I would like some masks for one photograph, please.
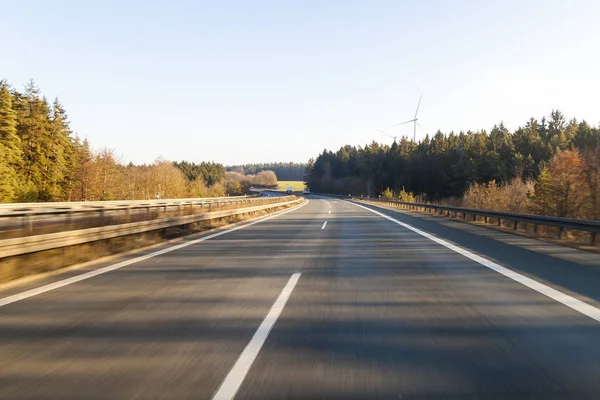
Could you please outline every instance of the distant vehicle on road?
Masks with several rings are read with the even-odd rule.
[[[292,194],[293,191],[292,186],[288,186],[286,187],[286,191],[288,194]]]
[[[306,194],[310,194],[310,192],[309,188],[305,187],[303,190],[303,194],[306,195]]]

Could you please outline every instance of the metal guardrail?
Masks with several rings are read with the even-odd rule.
[[[9,237],[26,236],[68,229],[81,229],[96,226],[126,222],[153,219],[165,214],[193,214],[198,212],[211,211],[215,208],[235,206],[240,206],[247,203],[260,204],[271,200],[271,198],[254,195],[250,196],[222,197],[216,198],[178,199],[135,201],[85,202],[63,203],[36,203],[4,204],[0,205],[0,237]]]
[[[600,229],[600,221],[572,219],[568,218],[545,216],[488,210],[420,203],[413,203],[394,200],[377,199],[373,198],[327,194],[320,194],[326,196],[362,201],[367,201],[386,204],[394,206],[399,206],[405,209],[443,214],[450,216],[454,214],[455,219],[459,215],[466,220],[469,215],[474,222],[477,217],[483,217],[486,224],[490,218],[495,219],[497,224],[501,226],[503,221],[511,221],[513,224],[512,228],[517,231],[518,223],[525,223],[534,225],[534,233],[537,234],[539,226],[550,226],[558,228],[557,237],[561,239],[564,229],[586,232],[590,233],[590,243],[595,245]]]
[[[28,215],[41,214],[59,214],[79,212],[102,211],[120,210],[130,208],[147,208],[195,204],[229,202],[237,202],[244,200],[259,199],[260,195],[253,195],[249,196],[241,196],[201,198],[164,199],[150,200],[127,200],[74,202],[5,203],[0,205],[0,218]]]
[[[272,202],[262,205],[190,215],[114,225],[46,234],[0,240],[0,258],[4,258],[42,251],[60,248],[124,236],[190,224],[210,220],[223,218],[292,205],[298,204],[304,200],[291,195],[286,197],[280,197],[281,201]]]

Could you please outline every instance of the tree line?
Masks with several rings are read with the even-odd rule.
[[[263,171],[273,171],[275,174],[278,180],[287,181],[302,181],[304,178],[304,172],[306,167],[306,163],[284,162],[277,162],[273,163],[263,163],[228,166],[226,170],[237,172],[246,175],[255,175]]]
[[[50,104],[33,81],[28,82],[22,92],[10,87],[6,81],[1,80],[0,87],[0,202],[119,200],[220,196],[246,194],[248,187],[226,176],[226,169],[222,164],[211,162],[192,163],[187,161],[175,162],[158,160],[151,164],[135,165],[131,163],[125,165],[120,162],[114,150],[106,149],[94,151],[87,139],[82,139],[71,131],[66,110],[57,98]],[[271,171],[271,183],[275,175]]]
[[[415,196],[416,200],[438,202],[442,201],[474,205],[472,199],[499,198],[498,190],[519,192],[520,196],[514,197],[503,205],[485,205],[480,208],[507,209],[519,200],[523,205],[519,211],[535,212],[540,214],[599,219],[600,161],[600,129],[584,121],[567,120],[559,110],[553,110],[548,118],[532,119],[512,132],[501,123],[494,126],[489,133],[484,130],[444,134],[440,131],[418,143],[404,137],[390,145],[373,142],[364,146],[343,146],[336,152],[325,150],[314,160],[310,160],[306,169],[306,181],[311,191],[375,196],[382,195],[398,197],[402,193]]]

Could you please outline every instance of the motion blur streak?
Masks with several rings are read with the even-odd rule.
[[[0,299],[0,307],[31,297],[75,283],[87,279],[142,261],[183,248],[192,245],[196,244],[242,229],[286,213],[293,210],[287,210],[258,220],[250,223],[242,224],[230,229],[205,236],[198,239],[170,247],[122,262],[101,268],[79,275],[33,289]],[[303,207],[306,203],[304,203],[298,207]]]
[[[226,400],[233,399],[256,357],[262,347],[278,317],[281,313],[301,275],[300,273],[294,273],[273,305],[265,318],[225,379],[217,392],[213,397],[213,400]]]
[[[307,205],[200,243],[193,243],[114,270],[1,307],[0,328],[0,398],[55,399],[125,398],[148,399],[211,399],[252,343],[253,351],[229,393],[237,399],[492,398],[600,398],[600,323],[480,263],[484,259],[597,309],[600,301],[600,255],[428,215],[389,210],[380,206],[366,207],[407,225],[403,226],[345,201],[308,196],[312,200]],[[2,291],[3,298],[106,267],[100,262],[89,269],[46,278]],[[277,300],[293,274],[302,274],[285,303]],[[482,258],[473,259],[423,236],[423,232]],[[269,312],[278,303],[276,317]],[[325,216],[330,223],[321,230]],[[131,259],[145,256],[143,250]],[[335,212],[329,215],[328,201]],[[130,260],[126,257],[111,264]]]
[[[397,220],[367,207],[355,204],[357,207],[361,207],[374,213],[414,232],[445,247],[462,255],[505,276],[551,298],[591,318],[600,322],[600,309],[591,306],[581,301],[543,284],[522,275],[470,252],[458,246],[452,244]]]

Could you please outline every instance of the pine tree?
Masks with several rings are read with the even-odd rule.
[[[73,144],[73,173],[72,184],[69,191],[69,200],[80,201],[85,201],[90,199],[92,180],[93,159],[88,140],[84,139],[82,143],[78,137],[75,137]]]
[[[23,165],[22,172],[24,183],[19,196],[22,200],[30,201],[41,200],[49,200],[51,196],[48,189],[49,178],[48,174],[49,154],[49,107],[47,101],[39,97],[39,90],[32,79],[26,86],[25,96],[17,95],[18,103],[16,107],[19,119],[18,134],[21,140],[23,155]]]
[[[22,160],[22,156],[20,140],[17,134],[17,115],[12,106],[12,98],[7,85],[4,81],[0,81],[0,175],[2,178],[0,181],[0,201],[5,202],[12,201],[16,198],[16,193],[19,184],[18,179],[18,175]]]
[[[49,193],[54,197],[62,198],[66,197],[66,193],[71,182],[71,176],[73,168],[73,144],[71,138],[71,133],[66,112],[63,107],[56,98],[53,103],[49,127],[48,148],[48,156],[49,162],[47,166],[48,188]]]

